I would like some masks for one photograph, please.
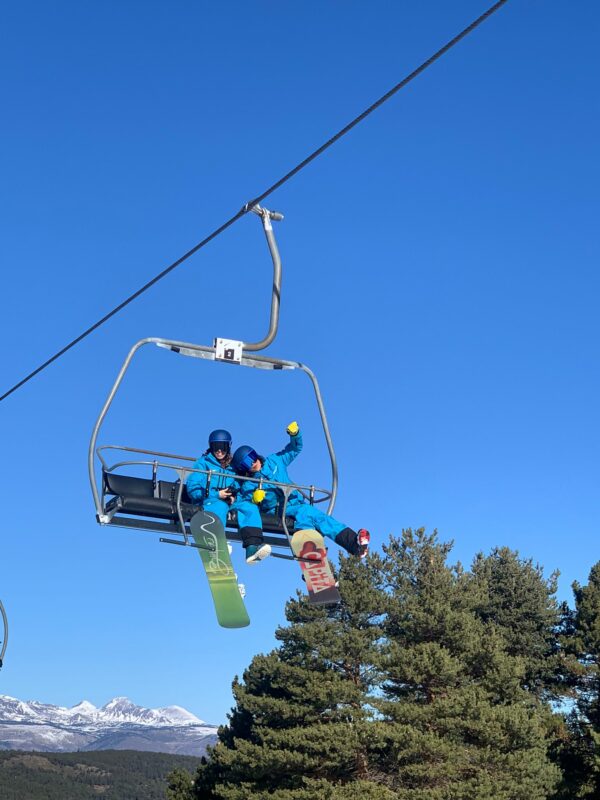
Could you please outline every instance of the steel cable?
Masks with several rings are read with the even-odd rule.
[[[253,206],[261,202],[314,160],[399,91],[429,67],[508,2],[508,0],[499,0],[485,12],[403,79],[344,127],[267,189],[242,207],[239,211],[201,241],[91,326],[8,390],[0,398],[1,402],[76,345],[193,255],[250,211]]]

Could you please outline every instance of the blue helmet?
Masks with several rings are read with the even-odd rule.
[[[249,472],[251,466],[259,457],[256,451],[251,447],[247,445],[244,445],[237,448],[232,457],[231,466],[237,474],[243,475]]]
[[[218,429],[211,432],[208,439],[209,450],[214,454],[219,449],[225,452],[229,453],[231,448],[232,440],[231,434],[226,430],[222,429]]]

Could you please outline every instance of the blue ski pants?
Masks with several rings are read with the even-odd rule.
[[[338,521],[318,508],[307,503],[288,504],[286,510],[286,516],[292,517],[295,521],[294,530],[310,529],[314,529],[318,531],[323,535],[334,540],[338,533],[348,527],[347,525]]]
[[[262,524],[258,507],[253,503],[246,501],[237,500],[231,505],[220,498],[216,497],[212,497],[205,500],[202,506],[204,510],[209,511],[217,516],[222,523],[224,528],[226,527],[226,520],[228,511],[233,510],[237,511],[238,526],[240,529],[248,526],[262,529]]]

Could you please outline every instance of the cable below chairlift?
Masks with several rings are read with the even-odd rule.
[[[260,216],[273,264],[273,279],[269,331],[261,341],[252,343],[217,337],[210,346],[153,337],[140,340],[132,347],[121,368],[93,429],[88,452],[88,468],[97,521],[102,524],[178,535],[176,539],[161,537],[161,542],[211,549],[190,541],[189,521],[198,509],[187,495],[185,484],[187,477],[194,470],[188,465],[196,460],[192,457],[116,445],[96,446],[100,429],[133,358],[144,345],[152,344],[180,355],[215,362],[227,362],[246,367],[277,371],[298,369],[307,375],[311,381],[318,406],[331,464],[332,484],[330,489],[268,482],[282,490],[285,499],[278,518],[262,516],[266,543],[287,550],[287,554],[272,553],[277,557],[299,560],[291,554],[291,538],[285,513],[288,498],[292,491],[299,490],[310,503],[328,501],[328,515],[333,511],[337,493],[337,464],[324,406],[317,379],[313,372],[304,364],[255,354],[273,342],[278,328],[281,288],[281,262],[271,222],[283,219],[283,215],[255,205],[251,210]],[[229,513],[227,521],[226,535],[229,540],[240,541],[235,513]],[[150,478],[141,478],[120,473],[121,468],[141,465],[149,469]],[[105,456],[108,450],[129,454],[124,460],[109,464]],[[101,473],[100,488],[96,482],[95,457],[100,461]],[[207,483],[222,472],[206,472]],[[164,480],[163,473],[176,480]]]

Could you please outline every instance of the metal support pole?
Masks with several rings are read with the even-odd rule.
[[[263,227],[269,248],[273,264],[273,280],[269,331],[264,339],[255,343],[242,342],[244,351],[256,351],[264,349],[274,341],[278,328],[281,292],[282,269],[280,256],[272,228],[271,221],[279,221],[283,219],[283,214],[266,209],[256,204],[251,210],[261,217]]]
[[[3,605],[0,600],[0,614],[2,618],[3,622],[3,626],[4,632],[3,639],[0,643],[0,669],[2,666],[4,657],[8,641],[8,621],[6,613]]]

